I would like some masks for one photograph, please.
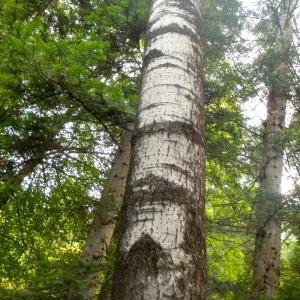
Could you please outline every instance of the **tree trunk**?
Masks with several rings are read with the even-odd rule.
[[[96,290],[99,283],[101,267],[105,261],[109,245],[110,244],[115,227],[120,208],[122,206],[127,178],[130,155],[131,143],[131,131],[124,131],[119,148],[115,155],[109,175],[101,198],[101,202],[90,228],[81,257],[81,264],[76,271],[76,278],[78,283],[71,286],[69,294],[69,299],[96,299]]]
[[[286,101],[277,95],[271,89],[268,104],[268,116],[266,122],[266,135],[264,145],[264,167],[260,187],[260,191],[257,198],[256,207],[256,216],[257,222],[256,226],[255,255],[253,269],[253,286],[251,299],[261,299],[260,297],[268,298],[274,296],[279,283],[280,265],[281,231],[280,208],[281,210],[281,186],[283,163],[283,149],[278,139],[278,135],[284,126],[285,112]]]
[[[122,217],[121,232],[112,296],[113,300],[205,299],[206,283],[206,257],[204,241],[204,164],[205,160],[203,130],[204,117],[203,102],[201,39],[200,34],[202,5],[200,0],[153,0],[148,28],[147,41],[143,66],[143,79],[137,122],[133,139],[133,150],[129,178],[126,191],[126,201]]]
[[[281,219],[280,212],[282,205],[281,184],[282,180],[283,160],[283,153],[284,147],[281,138],[285,125],[286,104],[288,99],[289,89],[287,76],[289,67],[288,60],[290,41],[289,7],[283,1],[278,11],[279,22],[276,51],[275,50],[274,62],[276,73],[270,75],[271,88],[270,86],[267,108],[267,118],[265,122],[265,134],[263,152],[263,161],[261,181],[256,203],[256,233],[252,288],[250,300],[263,299],[271,299],[276,295],[279,283],[280,275],[281,228]]]

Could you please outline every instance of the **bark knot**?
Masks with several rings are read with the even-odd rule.
[[[147,274],[156,276],[158,273],[160,268],[164,265],[168,265],[170,262],[169,260],[171,259],[164,251],[160,244],[155,241],[149,234],[142,234],[142,236],[134,243],[129,252],[126,259],[126,264],[134,271],[141,270],[146,271]]]

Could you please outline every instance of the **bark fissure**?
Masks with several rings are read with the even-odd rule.
[[[191,141],[204,147],[204,139],[202,135],[201,136],[201,131],[197,131],[197,130],[193,125],[186,122],[179,121],[171,122],[159,122],[159,123],[154,121],[154,122],[143,127],[138,129],[138,130],[133,136],[133,140],[138,139],[143,137],[146,135],[155,135],[158,133],[165,132],[167,128],[168,136],[170,137],[175,134],[181,133],[179,134],[181,134],[187,139]],[[176,139],[173,143],[177,143]],[[150,110],[151,108],[152,107],[147,108]],[[170,142],[173,139],[169,139]]]
[[[167,180],[160,177],[157,177],[151,174],[147,176],[140,180],[136,181],[134,188],[135,190],[129,192],[133,193],[133,198],[137,201],[134,201],[135,205],[143,205],[147,203],[151,203],[158,202],[162,203],[162,207],[165,204],[172,203],[180,205],[188,204],[192,203],[197,200],[196,196],[192,193],[188,193],[184,187],[175,186]],[[134,211],[134,205],[130,209]]]
[[[194,30],[191,30],[191,28],[179,26],[178,24],[174,23],[167,25],[156,29],[150,32],[150,34],[148,37],[148,43],[155,42],[156,39],[161,38],[162,35],[173,34],[171,35],[178,34],[179,36],[183,36],[187,37],[187,36],[193,41],[200,44],[201,40],[198,33],[194,33],[198,31],[198,29]],[[158,20],[154,20],[153,23],[155,24]]]
[[[181,69],[186,72],[194,74],[197,72],[196,68],[193,66],[188,65],[186,68],[181,67],[180,64],[177,64],[169,62],[165,62],[165,63],[158,64],[154,67],[151,68],[146,71],[149,72],[150,72],[156,69],[163,68],[161,67],[170,68]]]
[[[159,88],[161,86],[169,86],[171,89],[172,87],[176,89],[176,94],[179,93],[180,90],[185,90],[186,92],[186,94],[181,94],[184,96],[189,100],[193,101],[193,99],[198,98],[199,98],[199,95],[195,94],[194,91],[193,91],[182,85],[178,84],[171,83],[169,84],[163,83],[165,84],[159,84],[153,85],[150,87],[145,88],[142,92],[141,95],[144,93],[151,91],[151,89]],[[201,105],[198,103],[194,103],[194,105]],[[170,103],[170,101],[166,102],[162,102],[165,103]],[[141,105],[140,110],[142,107]],[[153,105],[155,104],[150,104]]]

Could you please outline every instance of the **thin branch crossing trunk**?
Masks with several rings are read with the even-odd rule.
[[[195,299],[200,300],[205,299],[206,283],[206,258],[204,240],[203,216],[204,206],[204,178],[203,99],[201,39],[200,33],[202,8],[201,0],[153,0],[149,23],[143,69],[143,78],[137,125],[134,133],[130,175],[127,186],[118,256],[113,286],[112,299],[121,300]]]

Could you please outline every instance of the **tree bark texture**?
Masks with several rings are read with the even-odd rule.
[[[147,41],[143,66],[143,75],[141,95],[138,113],[138,119],[134,133],[130,172],[126,193],[126,201],[122,217],[120,242],[112,293],[112,299],[116,300],[205,299],[206,259],[203,222],[204,202],[204,166],[205,160],[203,130],[204,123],[202,71],[201,21],[202,5],[200,0],[153,0],[148,26]]]
[[[81,264],[76,270],[76,278],[79,284],[74,284],[71,288],[69,294],[69,299],[88,299],[86,300],[96,299],[96,293],[100,278],[101,267],[105,261],[108,250],[115,228],[119,212],[123,202],[129,165],[131,144],[131,138],[132,132],[128,130],[124,130],[121,140],[120,146],[115,155],[112,165],[101,199],[100,204],[90,228],[83,250],[81,257]]]
[[[281,219],[280,212],[282,205],[281,187],[283,166],[283,152],[284,148],[281,137],[285,126],[286,103],[287,103],[289,89],[287,80],[288,68],[288,57],[290,42],[290,30],[288,5],[283,1],[279,10],[279,18],[276,55],[274,59],[274,64],[276,64],[276,74],[270,74],[271,80],[271,85],[269,92],[267,107],[267,118],[265,122],[265,138],[264,138],[262,175],[260,185],[260,189],[256,203],[256,227],[255,250],[253,268],[253,273],[252,290],[250,300],[263,299],[271,299],[276,295],[279,283],[280,275],[281,228]]]
[[[262,178],[260,184],[260,191],[257,198],[256,207],[256,227],[255,250],[253,269],[253,285],[251,299],[263,299],[274,296],[279,283],[280,267],[281,231],[280,209],[282,204],[281,186],[283,163],[283,149],[276,138],[284,126],[285,112],[285,101],[279,97],[271,90],[270,95],[269,104],[271,101],[274,105],[273,109],[268,109],[268,115],[266,123],[266,135],[264,143],[264,165]]]

